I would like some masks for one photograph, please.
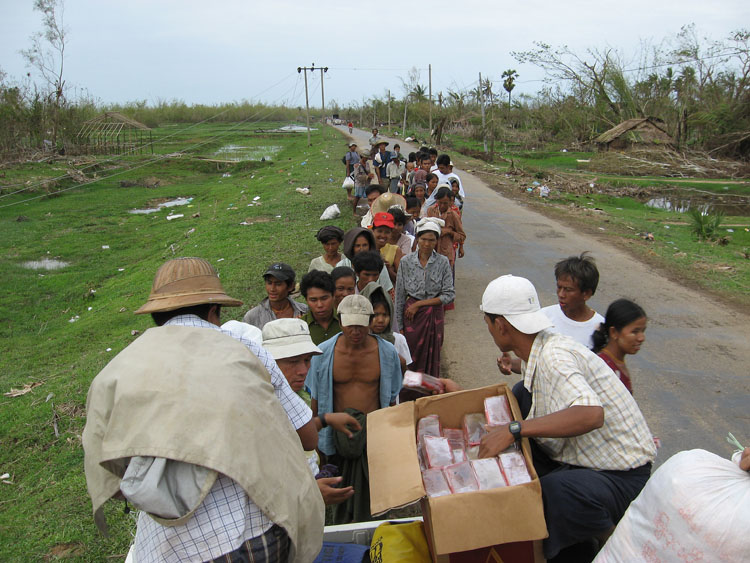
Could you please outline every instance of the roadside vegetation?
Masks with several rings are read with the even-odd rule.
[[[341,189],[343,138],[331,129],[313,131],[313,147],[307,147],[306,133],[266,133],[285,123],[209,124],[189,128],[184,124],[156,128],[155,139],[171,135],[163,146],[157,142],[156,154],[113,159],[106,157],[58,157],[40,164],[28,163],[3,168],[2,184],[23,184],[25,191],[0,198],[0,235],[4,241],[0,271],[5,283],[5,296],[0,305],[0,337],[6,345],[0,359],[0,474],[9,474],[0,487],[0,561],[35,561],[63,556],[93,562],[126,553],[134,527],[133,514],[125,515],[123,502],[110,502],[107,511],[112,537],[103,539],[95,529],[84,479],[81,434],[85,421],[85,398],[91,380],[106,363],[152,324],[151,318],[132,314],[146,300],[156,268],[172,256],[201,256],[218,269],[227,292],[245,302],[243,307],[224,309],[222,320],[238,319],[264,296],[262,274],[268,264],[283,259],[301,275],[321,248],[314,235],[322,223],[318,217],[329,204],[339,203],[344,217],[331,222],[345,229],[352,226],[345,191]],[[50,192],[78,185],[70,178],[52,181],[72,168],[97,181],[52,196]],[[129,210],[149,208],[176,198],[193,198],[189,203],[146,214],[131,214]],[[225,163],[227,145],[238,158],[244,149],[254,160]],[[54,260],[68,264],[53,271],[38,264]],[[309,185],[310,196],[295,190]],[[168,221],[168,215],[184,215]]]

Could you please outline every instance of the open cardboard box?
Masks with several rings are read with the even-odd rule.
[[[547,537],[540,484],[532,463],[528,440],[522,439],[522,449],[532,481],[526,484],[483,491],[464,493],[434,498],[426,497],[417,456],[416,441],[416,426],[419,419],[430,414],[438,414],[443,427],[462,428],[463,414],[484,412],[484,398],[495,395],[507,395],[514,419],[521,420],[519,407],[509,387],[505,383],[482,388],[423,398],[370,413],[367,419],[367,440],[371,505],[372,515],[378,515],[390,509],[405,506],[421,500],[427,536],[435,561],[443,555],[514,542],[537,540]]]

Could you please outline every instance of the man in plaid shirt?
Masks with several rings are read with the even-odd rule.
[[[528,279],[507,275],[493,280],[484,292],[481,308],[493,339],[502,352],[514,352],[522,361],[521,371],[523,378],[514,388],[524,419],[495,429],[482,439],[480,457],[495,456],[523,437],[530,437],[535,469],[539,475],[549,536],[544,542],[544,554],[548,561],[591,561],[599,547],[611,533],[630,503],[639,493],[648,479],[656,452],[651,433],[634,399],[610,368],[598,357],[582,345],[565,336],[550,331],[551,323],[540,309],[536,290]]]

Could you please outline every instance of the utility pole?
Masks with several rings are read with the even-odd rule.
[[[327,72],[328,67],[320,67],[321,88],[322,106],[322,111],[323,123],[326,123],[325,103],[324,88],[324,72]]]
[[[321,70],[321,90],[322,92],[323,84],[322,78],[324,70],[327,73],[328,67],[320,68],[316,69],[314,63],[309,67],[298,67],[298,73],[304,72],[306,103],[306,122],[307,130],[308,146],[311,146],[310,119],[309,106],[308,87],[307,72],[310,71]],[[324,105],[323,106],[323,115],[325,115]],[[322,103],[324,104],[324,98]]]
[[[480,99],[482,122],[482,132],[483,140],[484,152],[487,153],[486,128],[485,117],[485,111],[483,90],[481,72],[479,74],[479,85]]]
[[[387,127],[390,127],[391,121],[391,98],[390,91],[389,89],[387,93],[388,99],[388,123]]]
[[[408,100],[407,96],[404,100],[404,111],[403,122],[402,133],[405,138],[406,136],[407,113]]]
[[[432,89],[431,68],[431,64],[428,65],[429,85],[429,124],[430,138],[432,138]]]

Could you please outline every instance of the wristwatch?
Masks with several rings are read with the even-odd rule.
[[[517,421],[512,421],[509,425],[508,429],[513,436],[515,441],[517,442],[521,440],[521,423]]]

